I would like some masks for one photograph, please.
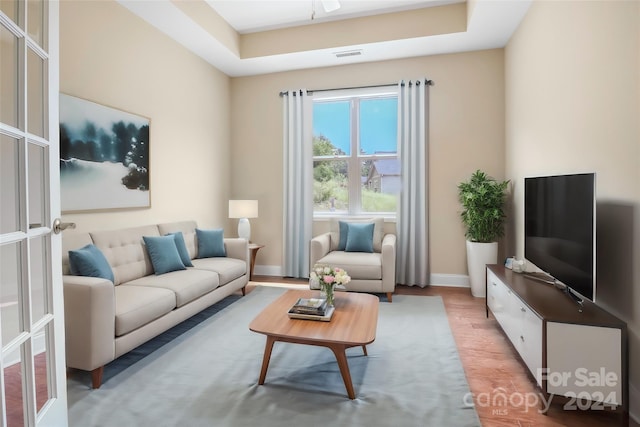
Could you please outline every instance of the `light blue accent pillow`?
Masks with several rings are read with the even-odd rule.
[[[373,241],[374,223],[348,223],[348,231],[345,251],[350,252],[364,252],[373,253]]]
[[[103,278],[114,282],[114,276],[111,268],[104,254],[93,244],[89,244],[79,249],[69,251],[69,265],[71,273],[74,275]]]
[[[144,242],[156,275],[159,275],[174,271],[182,270],[186,269],[181,259],[176,245],[174,236],[143,236]]]
[[[177,249],[180,256],[181,260],[185,267],[193,267],[184,239],[183,232],[175,232],[173,233],[168,233],[168,235],[173,235]]]
[[[196,228],[196,232],[198,244],[198,253],[197,258],[220,257],[225,257],[226,253],[224,245],[224,240],[223,229],[202,230]]]
[[[346,247],[346,243],[348,234],[348,222],[340,221],[339,222],[339,241],[337,250],[342,251],[344,251]]]

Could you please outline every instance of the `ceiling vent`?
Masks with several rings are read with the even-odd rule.
[[[334,53],[337,58],[341,58],[345,57],[362,55],[362,50],[360,49],[356,50],[355,50],[336,52]]]

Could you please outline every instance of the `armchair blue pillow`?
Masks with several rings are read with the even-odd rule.
[[[182,261],[175,242],[175,237],[167,235],[168,236],[143,236],[143,237],[155,274],[159,275],[178,270],[185,270],[186,268]]]
[[[226,251],[224,245],[224,240],[223,229],[202,230],[196,228],[196,233],[198,244],[198,253],[197,258],[222,257],[226,257]]]
[[[362,252],[373,253],[373,243],[374,223],[347,223],[348,230],[346,242],[344,251],[349,252]]]
[[[71,274],[92,277],[97,277],[107,279],[114,283],[114,274],[104,254],[93,244],[89,244],[79,249],[69,251],[69,265]]]

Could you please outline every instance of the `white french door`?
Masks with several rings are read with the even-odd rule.
[[[58,128],[59,58],[58,48],[59,6],[57,1],[37,0],[1,0],[0,5],[0,321],[0,366],[1,426],[67,426],[66,384],[64,354],[64,324],[60,236],[52,232],[53,221],[60,216],[59,177],[59,132]]]

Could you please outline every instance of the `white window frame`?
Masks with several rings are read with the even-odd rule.
[[[350,101],[350,120],[351,124],[350,147],[350,155],[318,156],[313,156],[313,161],[332,160],[346,160],[348,167],[348,194],[349,200],[347,212],[314,212],[314,219],[327,219],[338,216],[361,217],[382,217],[386,219],[395,220],[397,212],[366,212],[362,211],[361,179],[351,179],[354,175],[360,178],[360,170],[362,162],[369,160],[375,160],[389,158],[399,158],[398,148],[396,144],[396,154],[373,154],[361,155],[359,147],[360,138],[359,113],[359,100],[366,99],[398,98],[399,94],[397,86],[389,86],[387,87],[379,87],[337,90],[316,92],[312,94],[313,104],[320,102]]]

